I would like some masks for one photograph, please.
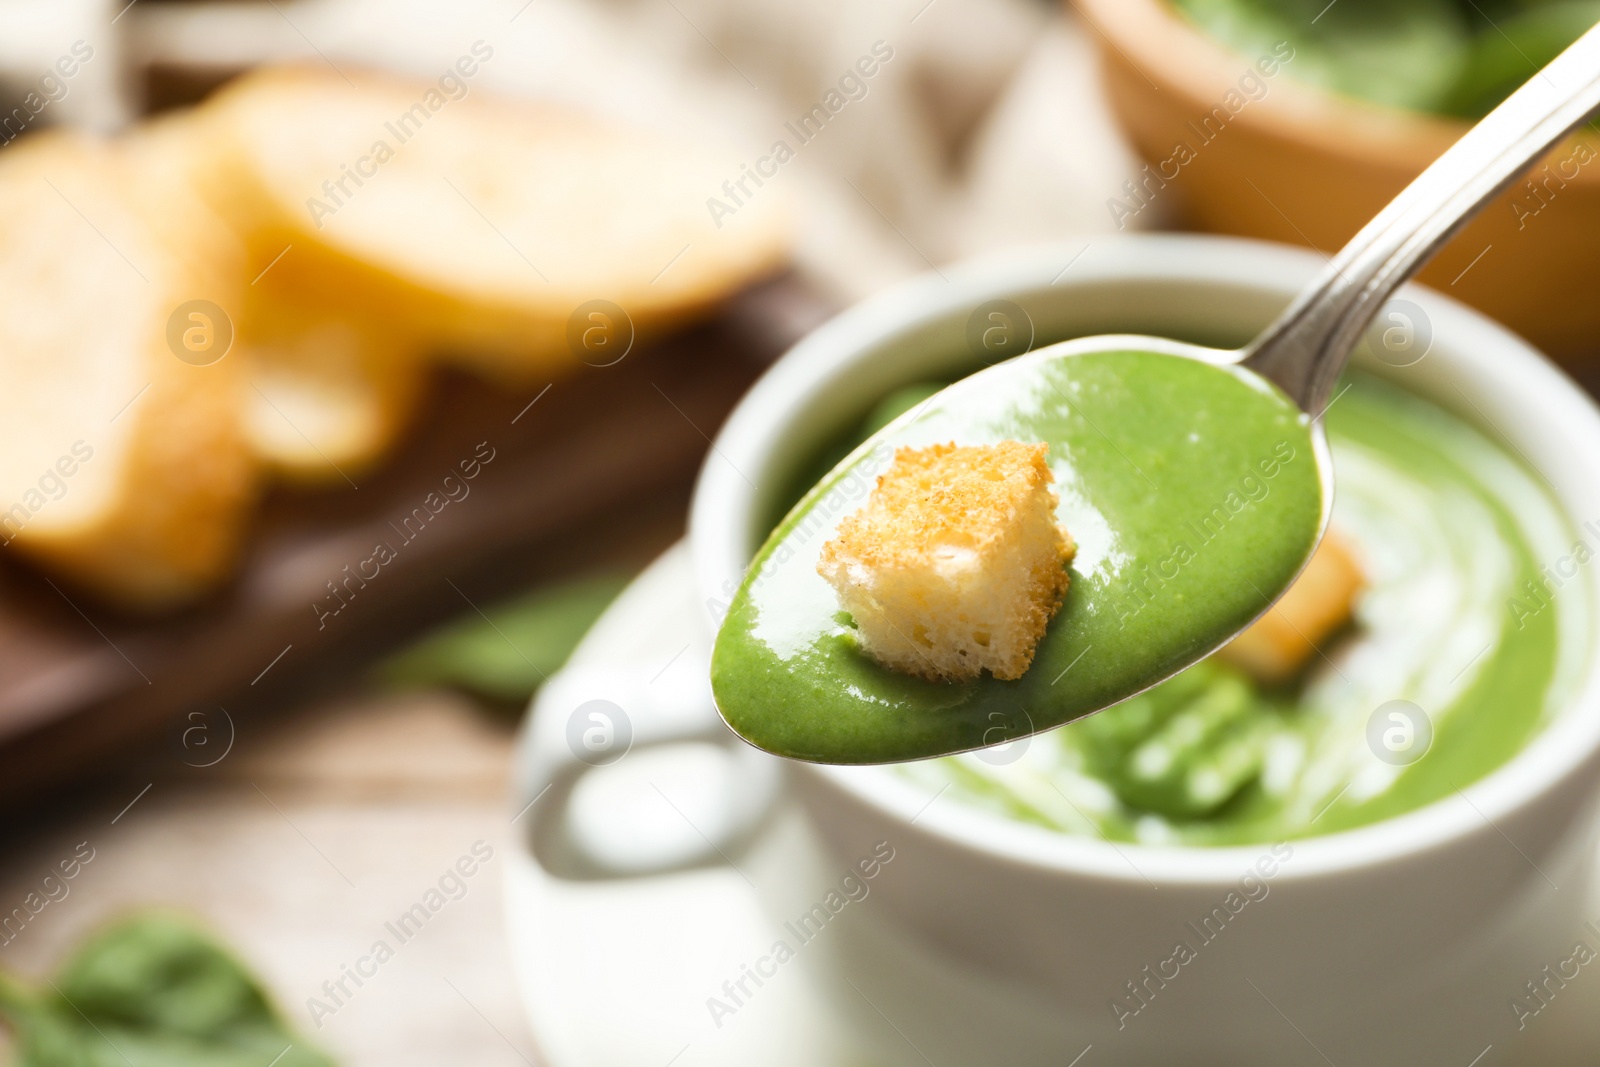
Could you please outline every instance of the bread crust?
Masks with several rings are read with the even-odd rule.
[[[181,304],[206,299],[232,316],[239,306],[240,250],[223,224],[182,188],[141,146],[67,133],[46,133],[14,147],[0,161],[0,189],[11,208],[0,239],[0,275],[12,279],[0,292],[0,366],[31,418],[14,422],[4,446],[10,456],[31,452],[37,439],[78,441],[89,454],[58,500],[47,503],[6,533],[8,544],[99,596],[134,611],[162,611],[200,595],[231,568],[257,484],[257,469],[243,440],[236,415],[241,384],[238,361],[226,357],[204,366],[180,360],[169,344],[168,323]],[[29,495],[17,470],[8,475],[1,508]]]
[[[824,545],[817,570],[833,585],[855,622],[866,652],[894,669],[935,681],[968,681],[986,670],[1005,681],[1021,677],[1031,664],[1038,643],[1067,593],[1073,545],[1054,517],[1058,502],[1044,444],[1005,441],[990,446],[957,446],[953,442],[920,449],[900,448],[861,510],[842,520],[834,537]]]

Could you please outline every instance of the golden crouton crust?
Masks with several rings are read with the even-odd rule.
[[[841,522],[836,540],[848,546],[852,556],[870,566],[902,565],[923,560],[935,545],[947,543],[955,532],[979,548],[1000,536],[1013,518],[1021,499],[1039,486],[1053,484],[1053,476],[1045,460],[1048,445],[1007,441],[989,447],[940,444],[921,449],[900,447],[889,470],[879,477],[869,506]]]
[[[1365,579],[1351,547],[1334,531],[1328,531],[1303,572],[1270,610],[1220,651],[1219,656],[1247,670],[1259,681],[1273,685],[1294,677],[1317,650],[1317,642],[1348,624]]]
[[[977,677],[986,666],[997,679],[1018,679],[1030,666],[1038,642],[1063,599],[1070,581],[1065,565],[1075,548],[1053,517],[1058,501],[1047,460],[1047,444],[1006,441],[986,446],[935,445],[920,449],[900,447],[889,470],[880,477],[865,507],[842,521],[835,537],[824,546],[817,570],[838,588],[848,607],[854,574],[895,572],[934,575],[938,570],[937,553],[968,549],[985,569],[1026,554],[1027,575],[1023,594],[1009,605],[990,601],[975,605],[992,623],[1000,612],[998,629],[1014,636],[1004,646],[991,646],[987,632],[973,635],[989,660],[986,665],[939,647],[920,626],[907,636],[893,619],[886,620],[908,646],[914,637],[922,649],[914,656],[897,655],[885,665],[935,681],[959,681]],[[941,631],[960,631],[966,620],[964,611],[958,618],[938,618]],[[1037,538],[1041,522],[1047,530],[1046,551],[1026,539]]]

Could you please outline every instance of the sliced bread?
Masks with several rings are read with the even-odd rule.
[[[226,87],[206,108],[216,123],[226,177],[215,184],[220,201],[261,257],[292,248],[283,265],[304,286],[387,321],[406,324],[430,345],[496,374],[516,378],[578,363],[568,339],[568,323],[581,304],[608,300],[645,333],[692,316],[780,265],[788,236],[781,189],[761,190],[731,216],[709,210],[729,176],[727,162],[696,147],[573,109],[496,100],[465,77],[418,83],[376,74],[341,75],[317,68],[279,67],[251,73]]]
[[[234,558],[255,484],[255,467],[238,426],[238,363],[223,357],[238,296],[239,250],[185,188],[169,184],[141,150],[66,132],[32,136],[0,153],[0,198],[9,208],[0,218],[0,379],[7,383],[10,412],[0,423],[0,542],[83,587],[134,610],[161,610],[193,597],[225,573]]]

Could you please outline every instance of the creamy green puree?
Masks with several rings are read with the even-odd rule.
[[[1535,478],[1477,431],[1432,405],[1368,377],[1357,377],[1326,416],[1337,481],[1333,525],[1354,548],[1369,579],[1353,625],[1291,686],[1269,692],[1215,658],[1115,708],[1005,749],[902,765],[892,770],[959,800],[1062,832],[1149,843],[1224,845],[1320,834],[1369,823],[1441,799],[1501,765],[1535,734],[1577,679],[1590,612],[1579,582],[1567,583],[1556,596],[1530,594],[1544,587],[1540,566],[1575,551],[1571,531]],[[1413,702],[1430,720],[1432,745],[1411,764],[1378,758],[1368,733],[1375,710],[1395,699]]]
[[[851,452],[784,519],[761,550],[731,604],[715,645],[711,678],[719,709],[737,732],[760,747],[792,757],[838,763],[881,763],[959,752],[1064,723],[1124,699],[1190,665],[1247,624],[1292,580],[1311,550],[1322,519],[1321,485],[1307,420],[1284,394],[1248,371],[1144,352],[1103,352],[1082,355],[1023,357],[993,367],[940,392]],[[1059,517],[1078,544],[1066,600],[1038,646],[1032,667],[1017,681],[928,682],[881,667],[859,647],[853,623],[815,567],[820,552],[842,516],[856,510],[897,446],[991,443],[1008,439],[1046,442],[1060,497]]]

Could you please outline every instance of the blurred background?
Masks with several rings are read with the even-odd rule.
[[[56,459],[52,398],[93,394],[94,361],[68,361],[47,389],[37,360],[0,358],[30,413],[5,439],[5,493],[25,507],[0,558],[0,790],[4,796],[0,969],[39,983],[90,933],[146,905],[178,908],[237,950],[298,1030],[342,1064],[543,1063],[518,1003],[503,931],[500,865],[518,832],[506,802],[513,733],[529,696],[628,578],[681,537],[693,478],[723,417],[769,362],[832,312],[910,276],[1028,243],[1076,239],[1086,254],[1123,231],[1198,228],[1334,249],[1483,111],[1597,19],[1593,4],[1389,5],[1431,12],[1394,29],[1373,5],[1346,0],[1358,32],[1322,35],[1316,5],[1260,3],[1254,24],[1152,0],[818,0],[263,0],[0,0],[0,185],[64,152],[50,140],[78,130],[114,146],[38,196],[88,247],[100,240],[157,289],[168,284],[92,206],[149,183],[162,188],[129,210],[161,248],[200,199],[238,234],[220,305],[232,341],[214,361],[244,400],[216,434],[244,427],[234,487],[209,494],[194,523],[228,531],[220,548],[120,524],[155,521],[113,501],[93,536],[54,516],[90,493],[193,504],[183,459],[133,489],[84,482],[47,513],[27,500]],[[1581,142],[1485,213],[1434,264],[1425,280],[1510,324],[1585,378],[1600,306],[1586,293],[1600,265],[1600,171]],[[482,157],[478,182],[405,203],[338,184],[369,145],[341,115],[401,115],[432,86],[510,109],[406,167]],[[629,161],[607,177],[524,167],[516,107],[610,131],[561,150]],[[101,456],[141,455],[143,437],[182,443],[183,418],[134,423],[162,392],[155,374],[72,411],[117,425]],[[134,314],[114,295],[38,310],[49,290],[15,286],[4,313],[61,319],[40,333],[0,327],[0,338],[61,337]],[[397,916],[439,885],[450,902],[366,984],[337,985]],[[0,278],[76,275],[47,239],[0,224]],[[518,291],[570,264],[581,281],[539,305]],[[229,91],[241,74],[286,64],[304,75]],[[428,281],[429,257],[474,279],[458,289]],[[157,547],[123,565],[104,562],[146,534]],[[284,193],[301,152],[318,180]],[[541,245],[540,225],[565,217],[573,233]],[[155,301],[162,360],[173,306]]]

